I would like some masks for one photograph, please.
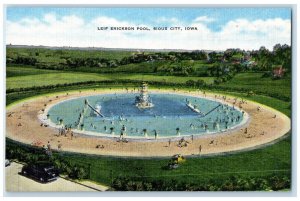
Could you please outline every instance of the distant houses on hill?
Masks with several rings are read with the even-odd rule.
[[[274,67],[273,66],[273,71],[272,72],[273,78],[282,78],[283,77],[286,70],[281,66],[283,65],[278,65]]]

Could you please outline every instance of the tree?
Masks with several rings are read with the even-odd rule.
[[[276,44],[273,48],[273,60],[275,65],[282,65],[283,67],[284,68],[290,70],[291,68],[291,47],[287,45],[286,44],[281,46],[280,44]]]
[[[196,84],[194,80],[187,80],[186,83],[187,86],[191,87],[195,87],[195,83]]]

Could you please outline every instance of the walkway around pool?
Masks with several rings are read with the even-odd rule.
[[[289,132],[291,126],[290,119],[284,114],[269,107],[248,100],[241,104],[242,108],[249,116],[249,121],[245,124],[232,130],[211,135],[207,134],[200,137],[193,135],[186,137],[187,146],[179,146],[179,141],[181,137],[163,140],[150,140],[136,141],[120,140],[108,138],[86,137],[77,134],[64,136],[58,136],[58,130],[42,123],[37,116],[44,113],[46,108],[61,101],[84,96],[109,93],[124,93],[124,90],[117,90],[113,91],[107,90],[96,90],[98,91],[69,92],[53,94],[42,97],[29,99],[11,106],[7,107],[6,130],[6,136],[14,140],[29,144],[38,144],[38,146],[46,145],[49,140],[52,149],[82,153],[104,155],[127,156],[153,157],[160,156],[170,156],[179,153],[185,155],[201,155],[234,151],[246,149],[271,142],[283,136]],[[236,100],[232,97],[228,96],[224,101],[220,95],[206,93],[205,95],[199,92],[176,91],[176,93],[192,96],[203,97],[208,99],[221,101],[227,104],[233,104]],[[154,90],[150,92],[161,93],[175,93],[170,90]],[[256,109],[260,106],[260,110]],[[243,101],[239,98],[238,101]],[[201,150],[198,149],[201,145]]]

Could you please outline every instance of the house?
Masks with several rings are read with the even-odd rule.
[[[282,78],[284,75],[285,69],[281,67],[283,66],[281,65],[277,65],[279,66],[274,67],[272,72],[273,76],[273,78]]]
[[[248,69],[251,69],[257,65],[258,64],[254,61],[250,60],[245,60],[247,61],[242,62],[242,65]]]

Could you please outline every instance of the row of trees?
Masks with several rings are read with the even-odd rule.
[[[275,175],[275,174],[265,178],[257,177],[250,177],[232,176],[226,179],[220,180],[216,179],[205,181],[194,183],[196,182],[185,181],[179,182],[175,180],[154,180],[150,181],[144,180],[134,180],[130,178],[122,177],[115,178],[112,184],[112,188],[118,191],[276,191],[286,189],[290,189],[291,182],[289,177],[285,175]]]
[[[214,83],[218,84],[222,82],[225,82],[233,77],[237,73],[246,71],[250,70],[261,71],[265,71],[265,76],[272,77],[272,70],[274,66],[281,65],[288,73],[291,69],[291,47],[287,45],[276,44],[271,51],[262,46],[259,50],[251,51],[246,51],[238,49],[228,49],[224,52],[212,52],[208,54],[210,63],[213,63],[213,65],[209,67],[207,71],[208,76],[212,76],[217,77]]]
[[[37,59],[33,57],[29,57],[19,56],[15,57],[17,58],[13,58],[7,57],[7,63],[10,64],[17,64],[30,65],[34,66],[37,62]]]
[[[181,63],[177,62],[173,62],[175,63],[163,65],[157,68],[156,71],[157,72],[161,72],[168,75],[188,76],[194,74],[194,72],[197,70],[191,65],[185,65]]]
[[[254,51],[251,52],[251,56],[254,58],[257,63],[257,69],[260,70],[271,70],[274,64],[275,65],[281,65],[286,69],[289,71],[291,70],[291,47],[287,45],[276,44],[273,48],[272,52],[264,47],[262,47],[258,50]]]
[[[112,60],[101,58],[64,58],[66,61],[66,65],[71,68],[81,67],[85,66],[92,67],[115,67],[119,65],[119,64],[117,60]]]
[[[181,60],[207,60],[208,58],[208,56],[206,52],[204,51],[194,51],[190,52],[169,52],[168,55],[171,55],[175,57],[176,59]]]
[[[121,60],[100,58],[80,58],[62,57],[66,62],[57,63],[43,63],[37,61],[36,57],[29,57],[19,56],[15,58],[8,58],[7,61],[9,63],[29,65],[34,65],[38,68],[61,70],[74,69],[81,67],[89,68],[89,67],[117,69],[118,66],[129,64],[135,64],[145,62],[150,62],[161,61],[149,66],[145,70],[145,72],[151,72],[165,75],[188,76],[203,76],[216,77],[214,84],[221,83],[233,78],[235,74],[249,70],[264,71],[266,76],[272,76],[272,72],[273,66],[283,65],[282,66],[288,73],[291,68],[291,46],[276,44],[272,51],[271,51],[262,46],[259,50],[247,51],[236,49],[228,49],[223,52],[211,52],[208,54],[203,51],[181,52],[173,52],[163,53],[159,52],[153,53],[138,53],[125,57]],[[133,68],[129,67],[122,70],[125,72],[131,73],[135,72],[136,67]],[[202,60],[201,66],[194,65],[194,60]],[[249,67],[249,61],[251,61],[251,67]],[[143,68],[142,64],[139,68]]]
[[[158,61],[162,60],[167,61],[195,60],[207,60],[207,54],[203,51],[195,51],[191,52],[184,52],[154,53],[137,53],[127,57],[122,58],[121,60],[113,59],[100,58],[78,57],[76,58],[63,56],[60,58],[66,61],[63,63],[55,64],[61,66],[62,69],[65,66],[72,68],[83,67],[116,67],[121,65],[125,65],[135,63]],[[25,57],[23,56],[19,56],[15,58],[11,57],[7,57],[7,62],[9,63],[16,64],[33,65],[33,66],[37,64],[37,66],[43,68],[48,68],[46,67],[52,68],[52,65],[45,65],[41,62],[38,62],[36,58],[40,55],[37,53],[36,57],[30,56]]]
[[[120,65],[124,65],[132,63],[137,63],[148,62],[164,60],[165,61],[173,61],[192,60],[206,60],[207,58],[207,53],[204,51],[194,51],[190,52],[179,52],[159,53],[161,52],[155,53],[146,53],[148,54],[143,53],[133,54],[134,55],[128,57],[124,57],[120,62]]]
[[[264,71],[271,70],[274,65],[282,65],[286,69],[291,70],[291,46],[287,45],[276,44],[273,48],[273,50],[269,50],[263,46],[258,50],[247,51],[239,49],[228,49],[223,52],[217,52],[213,51],[208,54],[210,64],[211,63],[223,63],[232,64],[235,62],[240,62],[241,64],[249,59],[256,62],[255,69],[256,70]]]
[[[210,76],[217,77],[221,77],[225,75],[232,74],[234,75],[235,74],[239,72],[245,71],[245,68],[241,67],[243,66],[239,64],[231,64],[221,63],[219,64],[215,64],[208,68],[208,75]]]

